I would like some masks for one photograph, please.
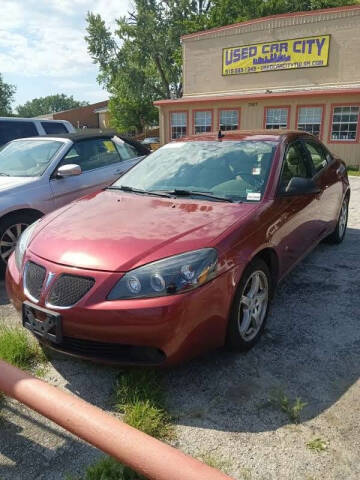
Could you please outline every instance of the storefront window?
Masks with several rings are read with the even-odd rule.
[[[227,131],[228,130],[235,130],[239,128],[239,111],[237,110],[221,110],[220,113],[220,126],[221,130]]]
[[[266,108],[265,113],[265,129],[279,129],[288,127],[288,119],[289,109],[285,107],[283,108],[275,108],[269,107],[271,108]]]
[[[297,126],[298,129],[303,130],[312,134],[318,136],[320,135],[322,119],[323,111],[323,106],[317,107],[299,107],[298,113]]]
[[[195,134],[207,132],[210,132],[212,129],[212,112],[210,111],[196,111],[194,117],[194,130]]]
[[[331,140],[336,141],[356,141],[357,131],[359,120],[359,116],[360,106],[337,106],[333,108],[333,113],[331,131]]]
[[[175,139],[180,138],[187,135],[187,113],[185,112],[172,112],[171,115],[171,139]]]

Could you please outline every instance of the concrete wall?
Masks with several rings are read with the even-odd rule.
[[[287,16],[276,16],[271,19],[261,19],[257,21],[240,24],[235,27],[204,32],[183,38],[184,76],[184,96],[245,92],[275,88],[292,88],[342,86],[360,84],[360,6],[348,9],[332,9],[314,15],[314,12]],[[226,47],[232,47],[267,42],[277,41],[324,34],[331,34],[330,42],[329,63],[327,67],[320,67],[273,71],[226,76],[222,76],[222,49]]]

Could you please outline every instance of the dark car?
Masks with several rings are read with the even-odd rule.
[[[90,195],[42,219],[24,233],[8,266],[6,283],[8,293],[16,308],[22,312],[24,326],[32,331],[41,342],[66,353],[99,360],[143,364],[170,365],[223,345],[235,350],[248,350],[256,343],[264,329],[271,299],[278,284],[291,269],[324,238],[340,244],[346,232],[350,188],[344,162],[332,155],[317,138],[304,132],[269,131],[227,132],[219,137],[214,134],[193,136],[164,146],[146,158],[104,191]]]

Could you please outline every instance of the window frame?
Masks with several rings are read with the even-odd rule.
[[[221,112],[226,111],[236,111],[238,115],[238,125],[236,130],[242,129],[241,128],[241,107],[228,107],[224,108],[218,108],[217,110],[218,130],[220,130],[220,124],[221,116]],[[232,131],[230,130],[223,130],[226,131]]]
[[[320,127],[319,136],[317,137],[313,135],[320,140],[323,140],[324,130],[324,125],[326,110],[326,104],[298,104],[296,107],[296,117],[295,126],[298,131],[299,129],[298,125],[299,123],[299,119],[300,109],[303,108],[322,108],[321,120]],[[312,133],[305,131],[307,130],[300,130],[310,134]]]
[[[281,191],[281,180],[285,163],[286,156],[290,147],[294,145],[295,144],[299,144],[300,148],[301,149],[303,153],[309,169],[311,171],[312,175],[312,176],[308,178],[314,178],[311,161],[309,157],[308,153],[304,146],[303,142],[304,138],[299,137],[287,144],[283,152],[283,153],[281,161],[281,167],[277,183],[275,193],[276,191],[276,197],[280,197],[287,196],[286,192]]]
[[[96,141],[100,140],[101,141],[111,141],[114,145],[115,151],[119,158],[119,162],[115,162],[108,165],[103,165],[95,168],[84,170],[79,162],[79,165],[82,170],[81,175],[89,172],[93,172],[102,168],[106,168],[123,162],[124,161],[121,157],[116,147],[115,143],[112,139],[105,137],[97,137],[92,139],[90,138],[86,138],[72,142],[69,149],[65,152],[55,168],[51,176],[53,178],[57,178],[56,175],[57,170],[63,165],[68,164],[63,162],[65,158],[76,145],[83,142]]]
[[[311,138],[302,138],[301,140],[302,144],[311,166],[313,166],[313,174],[312,178],[314,179],[325,171],[331,163],[332,163],[333,159],[329,154],[329,152],[323,144],[315,139]],[[311,153],[307,147],[306,144],[308,143],[312,143],[319,146],[323,151],[325,155],[326,165],[321,168],[320,170],[316,171],[315,169],[315,165],[312,159]]]
[[[330,105],[330,115],[328,131],[328,144],[349,144],[351,145],[355,143],[359,143],[360,139],[360,102],[345,102],[343,103],[334,103]],[[335,107],[359,107],[358,119],[357,126],[356,135],[354,140],[332,140],[332,127],[333,123],[334,111]]]
[[[214,131],[214,108],[204,108],[200,109],[196,109],[192,110],[192,131],[194,135],[201,135],[209,133],[213,131]],[[195,120],[196,113],[200,113],[198,112],[209,112],[211,113],[211,117],[210,132],[205,132],[195,133],[195,127],[196,129]]]
[[[280,109],[287,110],[287,124],[285,128],[285,129],[289,129],[290,127],[291,121],[290,117],[291,113],[291,105],[272,105],[268,106],[264,106],[263,128],[266,130],[274,130],[273,128],[269,128],[269,129],[266,128],[267,120],[267,111],[271,109]]]
[[[186,115],[186,130],[185,137],[189,135],[189,111],[187,110],[173,110],[169,111],[169,142],[177,140],[179,139],[177,138],[172,138],[172,114],[175,113],[182,113]],[[184,137],[180,137],[178,138],[183,138]]]

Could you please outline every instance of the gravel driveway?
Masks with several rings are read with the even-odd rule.
[[[347,480],[360,478],[360,184],[360,178],[351,177],[352,192],[348,233],[343,244],[338,246],[322,244],[295,269],[278,289],[264,337],[252,351],[245,355],[217,352],[166,373],[169,408],[176,418],[177,430],[176,446],[193,455],[210,455],[220,461],[234,478],[248,480]],[[80,473],[101,454],[61,429],[14,401],[8,400],[3,409],[0,421],[0,480],[55,480],[64,478],[65,473]],[[111,410],[110,396],[117,369],[56,357],[52,361],[46,380],[53,384],[66,389],[107,410]],[[274,390],[288,396],[292,403],[297,396],[307,404],[301,413],[301,424],[293,424],[279,406],[268,401]],[[0,319],[18,323],[18,318],[7,300],[2,282],[0,288]],[[306,443],[318,437],[328,446],[325,451],[318,453],[309,449]]]

